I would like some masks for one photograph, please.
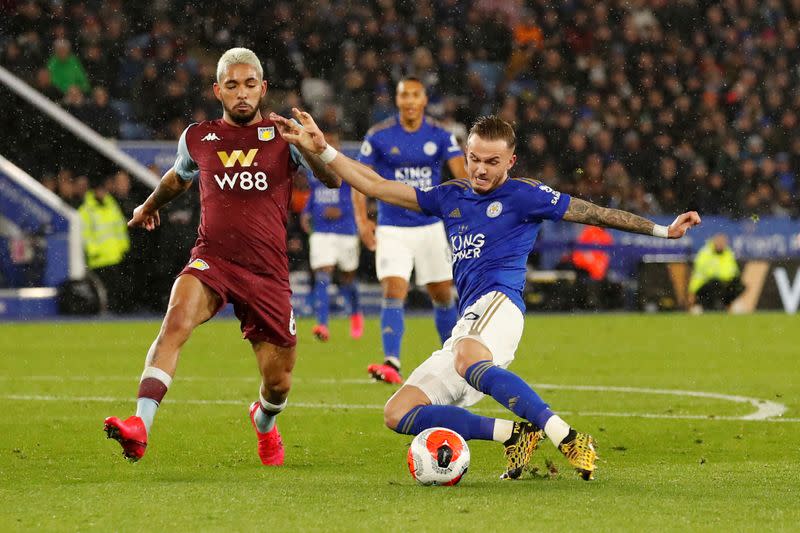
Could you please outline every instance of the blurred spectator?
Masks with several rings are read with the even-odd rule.
[[[61,100],[62,94],[52,83],[50,71],[46,68],[41,68],[36,71],[33,87],[43,95],[53,101]]]
[[[87,116],[86,121],[87,125],[104,137],[115,138],[119,135],[120,121],[116,111],[110,105],[109,95],[107,90],[103,87],[98,86],[93,89],[91,101],[85,105],[85,111]]]
[[[608,251],[601,249],[579,248],[572,252],[571,259],[572,264],[578,275],[576,282],[579,291],[577,304],[582,308],[591,309],[597,309],[601,307],[604,286],[610,262],[610,255]],[[579,235],[577,241],[578,245],[586,245],[607,246],[613,244],[613,239],[610,233],[602,228],[591,226],[585,226]]]
[[[108,175],[93,179],[90,190],[86,192],[83,202],[78,210],[82,224],[82,235],[88,268],[95,274],[102,284],[106,292],[108,311],[121,312],[126,310],[130,302],[128,289],[131,285],[125,260],[130,244],[127,227],[127,221],[115,199],[109,192],[113,176]]]
[[[729,309],[732,303],[744,290],[739,275],[739,268],[734,254],[728,243],[726,235],[718,234],[713,236],[697,254],[694,261],[694,265],[688,289],[689,295],[688,302],[692,313],[697,314],[707,310],[718,310]]]
[[[81,91],[85,93],[89,91],[90,85],[85,71],[79,59],[72,51],[70,42],[65,39],[59,39],[54,42],[53,46],[54,52],[46,65],[51,75],[53,85],[65,94],[71,86],[77,86]]]

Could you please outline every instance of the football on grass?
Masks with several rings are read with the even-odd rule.
[[[418,434],[413,440],[410,446],[407,459],[410,472],[413,478],[422,485],[440,485],[447,486],[456,485],[466,473],[470,462],[470,452],[466,442],[457,432],[444,428],[430,428]]]

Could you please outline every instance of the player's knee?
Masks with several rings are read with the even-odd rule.
[[[470,366],[480,361],[487,360],[492,360],[491,352],[481,343],[474,339],[466,338],[457,342],[453,349],[454,355],[454,366],[456,371],[460,376],[465,377],[466,373]]]
[[[409,409],[398,402],[392,401],[391,399],[384,405],[384,422],[387,428],[394,430],[398,427],[400,422]]]
[[[291,388],[291,373],[287,372],[273,372],[268,375],[262,377],[265,386],[268,392],[272,395],[283,397],[287,396]]]

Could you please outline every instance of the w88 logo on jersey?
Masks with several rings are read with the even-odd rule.
[[[252,190],[263,191],[267,190],[269,186],[267,175],[264,171],[258,171],[254,173],[247,171],[236,172],[230,175],[226,172],[221,177],[215,173],[214,177],[221,190],[232,189],[238,189],[246,191]]]

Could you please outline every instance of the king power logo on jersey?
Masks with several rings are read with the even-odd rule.
[[[252,166],[255,158],[259,150],[255,148],[250,150],[245,154],[243,150],[234,150],[230,153],[223,151],[218,151],[217,154],[224,167],[229,168],[233,167],[238,162],[241,167],[248,167]]]
[[[464,235],[454,235],[450,237],[452,253],[452,260],[453,264],[460,260],[466,260],[479,258],[483,247],[485,245],[486,237],[484,233],[469,233]]]

